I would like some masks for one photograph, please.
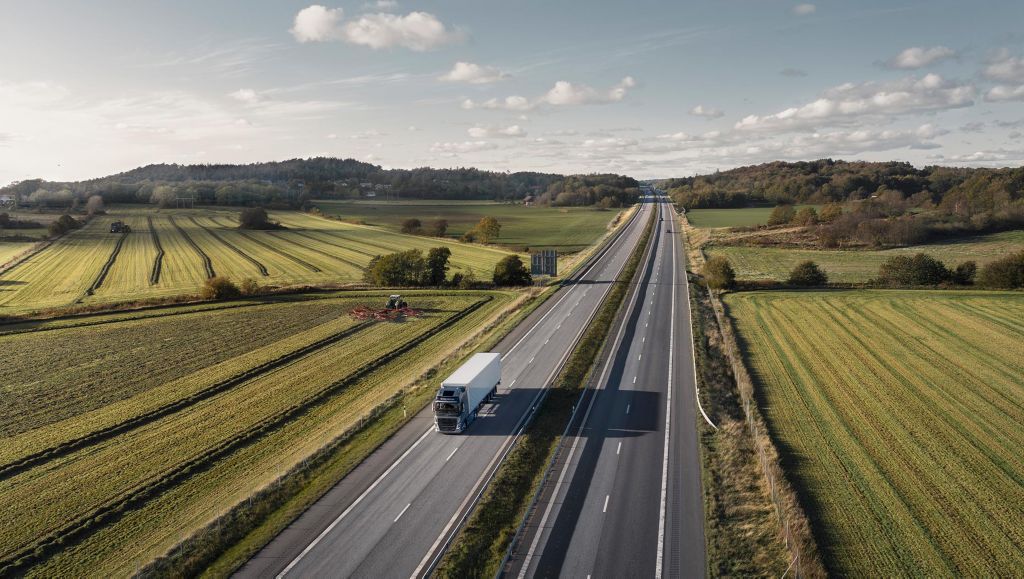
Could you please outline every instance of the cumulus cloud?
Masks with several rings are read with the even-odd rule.
[[[248,104],[252,104],[256,103],[260,100],[260,96],[255,90],[249,89],[239,89],[229,94],[230,97],[241,102]]]
[[[719,118],[724,116],[724,112],[718,109],[701,105],[696,105],[689,111],[691,115],[704,117],[707,118]]]
[[[402,15],[385,12],[365,14],[353,21],[344,21],[342,8],[329,9],[321,5],[312,5],[297,12],[291,32],[296,40],[303,43],[312,42],[343,41],[376,49],[403,47],[416,51],[424,51],[433,49],[459,39],[459,34],[447,27],[433,14],[417,11]]]
[[[439,80],[451,82],[463,82],[471,84],[484,84],[491,83],[502,80],[508,77],[509,75],[492,66],[482,66],[477,64],[460,61],[455,63],[451,71],[439,77]]]
[[[436,142],[430,147],[431,152],[438,153],[445,155],[454,155],[491,150],[496,149],[496,145],[486,141],[479,140],[475,141],[451,142]]]
[[[935,46],[931,47],[911,47],[904,50],[885,63],[888,67],[896,69],[919,69],[953,57],[955,56],[955,52],[950,48],[943,46]]]
[[[974,104],[975,91],[974,86],[947,81],[937,74],[928,74],[919,78],[909,77],[892,82],[867,82],[859,84],[847,83],[826,91],[822,97],[799,107],[792,107],[774,114],[762,116],[750,115],[735,124],[735,129],[750,130],[807,127],[838,122],[868,115],[891,115],[942,110],[970,106]]]
[[[1011,55],[1005,48],[996,53],[989,61],[983,71],[983,75],[988,79],[1008,83],[1024,83],[1024,57]]]
[[[816,12],[816,5],[808,3],[802,3],[794,6],[792,9],[793,14],[801,16],[808,15],[812,14]]]
[[[343,35],[340,27],[340,23],[343,17],[343,12],[341,8],[330,9],[320,5],[312,5],[299,11],[295,16],[293,26],[290,31],[295,39],[300,43],[313,42],[321,42],[342,39]]]
[[[510,96],[503,99],[492,98],[486,101],[479,102],[467,99],[462,102],[462,109],[483,109],[525,111],[544,105],[555,107],[560,107],[620,102],[624,99],[629,89],[635,86],[635,81],[632,77],[628,76],[621,81],[607,90],[599,90],[587,85],[573,83],[566,81],[558,81],[548,92],[533,100],[520,96]]]
[[[999,85],[992,88],[985,94],[985,100],[991,102],[1024,101],[1024,84],[1015,86]]]
[[[527,130],[519,125],[511,125],[506,127],[472,127],[467,130],[469,136],[476,139],[480,139],[496,137],[523,137],[527,136]]]

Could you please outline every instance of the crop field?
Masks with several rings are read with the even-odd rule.
[[[484,216],[493,216],[502,224],[501,235],[493,243],[513,248],[554,249],[562,253],[579,251],[596,242],[607,230],[618,211],[578,207],[549,207],[487,202],[430,201],[384,202],[356,201],[317,201],[316,205],[326,214],[340,217],[347,220],[361,221],[368,225],[377,225],[394,232],[400,231],[401,223],[408,218],[419,218],[427,230],[436,219],[446,219],[449,224],[447,236],[456,239],[472,228]]]
[[[712,256],[719,255],[727,257],[735,269],[739,279],[758,280],[785,280],[794,266],[805,260],[815,261],[829,275],[830,281],[851,283],[864,282],[876,276],[882,262],[894,255],[911,255],[921,252],[927,253],[951,266],[970,260],[976,261],[979,266],[1014,252],[1024,250],[1024,231],[1009,231],[999,233],[951,241],[875,251],[848,250],[813,250],[735,246],[709,246],[706,252]]]
[[[783,466],[800,494],[831,573],[840,576],[1012,576],[1024,569],[1024,383],[1024,295],[1018,292],[858,291],[744,292],[725,296],[729,311],[737,327],[769,426],[783,454]]]
[[[76,304],[107,303],[196,293],[206,279],[217,274],[238,282],[250,277],[262,285],[277,285],[361,282],[364,268],[374,256],[412,248],[425,250],[444,244],[452,250],[450,274],[471,271],[485,279],[507,252],[494,248],[408,235],[292,212],[274,213],[271,218],[286,223],[287,230],[265,231],[241,231],[236,228],[236,213],[225,209],[162,210],[114,209],[77,231],[68,234],[19,265],[0,274],[0,315],[15,315]],[[133,228],[130,234],[109,234],[110,222],[121,219]]]
[[[26,251],[36,244],[32,242],[0,242],[0,267],[6,264],[14,258]]]
[[[358,423],[371,409],[406,386],[503,311],[517,294],[502,292],[410,292],[404,294],[424,315],[398,322],[356,321],[346,314],[354,306],[383,303],[386,292],[346,292],[150,310],[0,327],[0,343],[11,352],[22,352],[0,377],[0,504],[0,574],[93,576],[128,575]]]
[[[754,207],[730,209],[693,209],[686,212],[687,217],[691,225],[700,228],[745,227],[749,227],[766,224],[774,208],[770,206],[764,207]],[[820,211],[820,205],[797,205],[793,207],[798,210],[805,207],[812,207]]]

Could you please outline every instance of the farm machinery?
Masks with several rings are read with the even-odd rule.
[[[359,320],[394,321],[406,318],[417,317],[421,314],[419,311],[409,307],[407,303],[400,295],[395,294],[390,296],[384,308],[379,309],[366,306],[359,306],[351,310],[348,314],[353,318]]]
[[[110,226],[110,233],[131,233],[131,227],[127,224],[122,221],[113,221]]]

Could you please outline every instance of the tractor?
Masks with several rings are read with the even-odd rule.
[[[408,305],[401,295],[395,294],[389,296],[385,309],[390,310],[399,310],[404,309],[408,307]]]

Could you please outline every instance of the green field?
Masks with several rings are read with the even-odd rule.
[[[427,250],[443,243],[452,249],[450,274],[472,271],[485,279],[499,260],[509,253],[493,248],[390,232],[384,229],[361,226],[295,212],[276,212],[270,218],[281,221],[288,229],[276,231],[238,231],[235,211],[213,209],[173,210],[113,209],[106,215],[93,219],[84,227],[65,236],[22,263],[0,275],[0,315],[16,315],[42,309],[63,307],[78,303],[87,305],[196,293],[206,279],[215,273],[238,282],[249,277],[264,285],[354,283],[362,280],[363,270],[373,256],[409,249]],[[109,233],[110,223],[115,220],[127,221],[133,231],[125,236]]]
[[[726,295],[726,302],[737,327],[772,434],[783,455],[783,464],[811,519],[829,571],[837,576],[1012,576],[1024,569],[1024,351],[1024,294],[1014,292],[856,291],[748,292]]]
[[[774,208],[770,206],[763,207],[753,207],[733,209],[693,209],[686,212],[687,218],[693,227],[706,228],[737,227],[749,227],[766,224]],[[795,205],[796,210],[806,207],[812,207],[820,211],[820,205]]]
[[[549,248],[564,253],[579,251],[597,241],[607,230],[618,211],[579,207],[549,207],[489,202],[425,201],[390,202],[346,201],[317,201],[316,205],[326,214],[379,226],[397,232],[406,218],[419,218],[427,229],[436,219],[445,219],[449,222],[448,236],[456,239],[469,230],[484,216],[493,216],[502,224],[501,235],[494,243],[519,250]]]
[[[855,250],[812,250],[734,246],[708,246],[705,251],[711,256],[721,255],[729,259],[735,270],[739,279],[754,280],[786,280],[795,265],[805,260],[815,261],[829,276],[830,281],[848,283],[864,282],[876,276],[882,262],[894,255],[911,255],[921,252],[927,253],[952,266],[968,260],[975,260],[979,266],[1014,252],[1024,250],[1024,231],[1009,231],[999,233],[951,241],[877,251]]]
[[[35,245],[33,242],[0,242],[0,267],[6,264]]]
[[[376,406],[422,375],[505,309],[517,294],[502,292],[440,293],[420,290],[404,294],[424,315],[401,322],[368,322],[351,319],[347,312],[357,305],[382,305],[388,292],[346,292],[316,296],[296,296],[80,317],[0,328],[0,344],[10,355],[0,377],[0,492],[0,573],[6,576],[20,558],[32,576],[125,576],[162,553],[356,424]]]

